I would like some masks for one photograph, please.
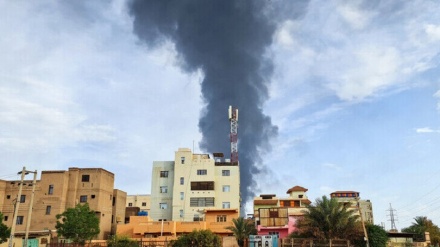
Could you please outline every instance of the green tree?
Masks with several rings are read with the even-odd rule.
[[[370,247],[385,247],[387,246],[388,238],[388,233],[380,226],[371,224],[367,224],[366,227],[367,232],[368,236],[369,244]],[[363,234],[360,238],[354,241],[354,245],[360,247],[365,247],[366,243],[364,239],[364,238]]]
[[[225,228],[229,230],[234,234],[234,235],[236,239],[239,246],[242,247],[244,246],[244,242],[249,236],[250,235],[256,235],[257,233],[254,222],[251,220],[245,219],[242,217],[238,217],[240,218],[234,219],[232,220],[233,224],[233,226],[229,226]]]
[[[108,239],[107,242],[107,246],[110,247],[137,247],[139,246],[137,241],[133,240],[126,236],[114,235]]]
[[[414,218],[415,223],[414,221],[411,226],[402,229],[402,232],[415,233],[417,234],[419,239],[424,239],[425,233],[425,232],[429,232],[432,245],[436,245],[440,244],[440,231],[439,227],[432,222],[433,221],[429,219],[425,216],[418,216]]]
[[[99,226],[99,219],[96,215],[94,211],[90,209],[88,204],[86,203],[84,204],[78,204],[73,208],[69,208],[61,214],[56,215],[57,220],[56,226],[57,232],[59,235],[71,240],[75,243],[79,244],[84,245],[87,240],[90,240],[94,237],[98,235],[100,231]]]
[[[175,247],[221,247],[222,242],[220,237],[209,230],[193,230],[191,233],[179,236],[178,239],[172,242],[172,246]]]
[[[11,229],[6,226],[3,222],[3,215],[0,211],[0,244],[6,242],[9,237],[10,237],[10,233]]]
[[[297,236],[313,238],[321,240],[340,239],[346,239],[351,240],[358,239],[362,233],[362,229],[359,221],[358,220],[359,216],[355,215],[355,211],[349,208],[350,204],[344,204],[339,202],[334,198],[328,199],[325,195],[320,198],[316,199],[315,203],[307,206],[307,210],[303,210],[304,216],[296,222],[297,230],[290,236],[293,237]]]

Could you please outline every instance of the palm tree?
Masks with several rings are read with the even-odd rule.
[[[354,214],[355,210],[349,209],[350,204],[344,204],[339,202],[334,198],[329,199],[325,196],[316,200],[314,205],[308,205],[306,210],[303,211],[304,214],[302,219],[297,222],[298,232],[297,230],[296,235],[315,238],[323,240],[336,239],[353,239],[358,237],[362,230],[358,221],[359,216]]]
[[[236,219],[232,219],[232,223],[235,225],[226,227],[226,229],[232,231],[236,239],[239,246],[242,247],[244,246],[244,242],[249,236],[257,233],[253,221],[244,219],[243,217],[240,217]]]
[[[430,233],[431,243],[434,245],[440,243],[440,231],[439,227],[432,222],[433,221],[429,219],[425,216],[418,216],[414,218],[415,223],[414,221],[411,226],[402,229],[402,232],[416,233],[420,239],[424,239],[425,237],[425,232],[429,232]]]

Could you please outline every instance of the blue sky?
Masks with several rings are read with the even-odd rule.
[[[361,198],[372,200],[376,225],[383,222],[390,228],[387,216],[390,203],[396,211],[398,228],[409,226],[415,216],[424,215],[439,225],[440,209],[439,155],[440,137],[440,67],[440,4],[435,1],[317,1],[311,0],[302,18],[280,22],[267,53],[275,66],[264,111],[279,128],[278,137],[272,141],[272,151],[264,154],[260,167],[266,171],[258,176],[256,193],[275,193],[282,197],[291,186],[299,185],[309,189],[308,194],[311,200],[338,190],[353,190],[361,192]],[[152,160],[171,160],[179,147],[197,148],[202,136],[197,127],[203,103],[200,86],[203,75],[200,71],[187,74],[178,65],[178,57],[172,41],[154,49],[145,47],[132,32],[133,21],[126,10],[126,1],[116,0],[107,3],[85,1],[81,3],[42,1],[0,1],[0,135],[1,179],[15,179],[19,170],[24,166],[31,170],[56,170],[71,167],[102,167],[116,174],[115,186],[131,194],[150,193]]]

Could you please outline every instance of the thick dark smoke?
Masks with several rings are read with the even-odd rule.
[[[180,58],[182,68],[189,72],[201,69],[205,76],[201,86],[204,100],[206,105],[202,112],[199,127],[203,135],[201,148],[209,152],[222,152],[228,155],[230,151],[229,134],[230,129],[227,117],[227,110],[229,105],[239,108],[238,146],[241,176],[241,194],[244,202],[254,197],[255,176],[264,169],[261,165],[261,154],[270,150],[269,140],[277,134],[277,127],[271,123],[271,119],[262,112],[263,103],[268,99],[268,84],[273,70],[272,62],[265,57],[266,48],[271,44],[276,25],[275,20],[271,16],[272,2],[264,0],[159,0],[136,0],[130,3],[130,13],[134,18],[134,30],[138,37],[151,47],[161,44],[168,39],[174,43]]]

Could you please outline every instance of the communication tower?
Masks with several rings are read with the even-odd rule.
[[[238,165],[238,109],[231,106],[229,106],[228,113],[230,124],[230,132],[231,152],[231,164],[236,165]]]

